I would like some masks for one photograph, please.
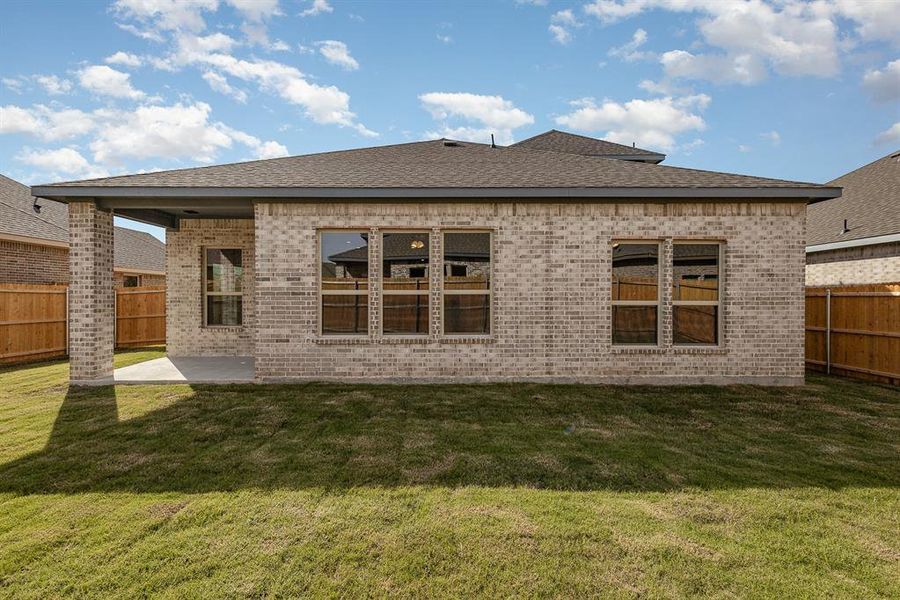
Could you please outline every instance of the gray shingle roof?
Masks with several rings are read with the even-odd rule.
[[[828,185],[843,186],[842,197],[818,203],[809,207],[807,217],[807,246],[900,233],[900,150],[895,152],[831,181]],[[844,219],[848,220],[848,233],[842,233]]]
[[[38,203],[41,207],[41,213],[35,213],[33,209],[34,198],[27,186],[0,174],[0,233],[68,243],[68,207],[64,204],[46,199],[39,199]],[[165,272],[165,245],[149,233],[137,231],[121,227],[114,227],[114,263],[116,268]]]
[[[41,187],[41,193],[53,196],[53,187],[102,189],[106,188],[251,188],[362,189],[540,189],[685,188],[813,189],[823,187],[815,184],[674,167],[514,146],[493,148],[485,144],[435,140],[255,161],[61,183]]]
[[[539,150],[545,150],[589,156],[604,156],[608,157],[637,156],[661,160],[665,158],[664,154],[628,146],[590,137],[559,131],[554,129],[513,144],[512,147],[524,147]]]

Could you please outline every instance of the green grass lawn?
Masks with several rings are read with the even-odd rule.
[[[0,370],[0,596],[13,598],[94,597],[400,596],[536,596],[897,597],[900,593],[900,399],[899,389],[816,376],[803,388],[623,387],[563,385],[379,386],[313,384],[273,386],[131,386],[68,390],[65,362]],[[118,354],[117,366],[159,356],[159,351]]]

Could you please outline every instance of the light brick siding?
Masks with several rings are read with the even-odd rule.
[[[113,251],[113,213],[97,209],[93,202],[71,202],[69,206],[70,261],[71,281],[69,288],[70,316],[70,379],[75,382],[111,377],[113,372],[114,324]]]
[[[254,301],[254,221],[250,219],[229,219],[195,220],[186,219],[181,221],[179,231],[167,231],[167,353],[173,356],[253,355]],[[216,248],[238,248],[242,249],[243,275],[243,325],[239,327],[203,327],[203,252],[205,247]]]
[[[69,276],[68,249],[63,248],[0,240],[0,283],[47,284],[64,284],[69,282]]]
[[[255,347],[257,378],[264,381],[284,379],[393,380],[491,380],[524,379],[560,381],[679,383],[749,381],[763,383],[801,383],[804,371],[804,262],[805,206],[801,203],[538,203],[256,203],[256,314]],[[379,336],[380,310],[371,310],[369,338],[351,340],[319,337],[317,228],[403,228],[432,230],[432,326],[429,338],[413,341]],[[488,339],[453,339],[440,336],[441,230],[468,227],[493,229],[493,335]],[[720,348],[675,348],[672,344],[671,272],[672,238],[724,240],[723,340]],[[664,239],[660,348],[626,349],[611,345],[611,242],[621,238]],[[252,236],[231,222],[224,226],[196,221],[171,236],[169,247],[170,346],[185,354],[210,348],[234,354],[251,353],[254,348],[236,333],[226,335],[200,330],[199,251],[202,244],[253,244]],[[372,301],[380,309],[378,235],[370,236]]]
[[[822,286],[900,282],[900,242],[833,250],[807,254],[806,279],[806,286]]]

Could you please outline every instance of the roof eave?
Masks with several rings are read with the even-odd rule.
[[[813,253],[847,248],[876,245],[890,243],[900,242],[900,233],[891,234],[862,238],[824,243],[806,246],[806,253]]]
[[[627,198],[682,199],[686,198],[807,199],[813,202],[840,197],[842,188],[822,186],[746,187],[613,187],[591,188],[528,188],[506,187],[475,188],[368,188],[333,187],[325,188],[301,187],[207,187],[97,186],[48,186],[34,186],[31,191],[34,196],[65,202],[82,198],[176,199],[181,198],[199,199],[244,198],[249,199],[311,199],[318,198],[367,199],[395,198],[410,199],[499,198]]]

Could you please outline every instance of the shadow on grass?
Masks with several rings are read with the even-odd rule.
[[[114,491],[155,492],[164,491],[197,492],[251,488],[269,489],[346,488],[357,486],[521,486],[565,490],[665,491],[693,487],[711,489],[869,486],[900,486],[900,468],[896,444],[900,436],[900,392],[896,388],[843,382],[832,378],[816,378],[804,388],[629,387],[504,384],[472,386],[370,386],[354,385],[145,387],[69,389],[44,450],[0,466],[0,492],[39,493]],[[119,407],[143,404],[161,407],[121,421]]]

